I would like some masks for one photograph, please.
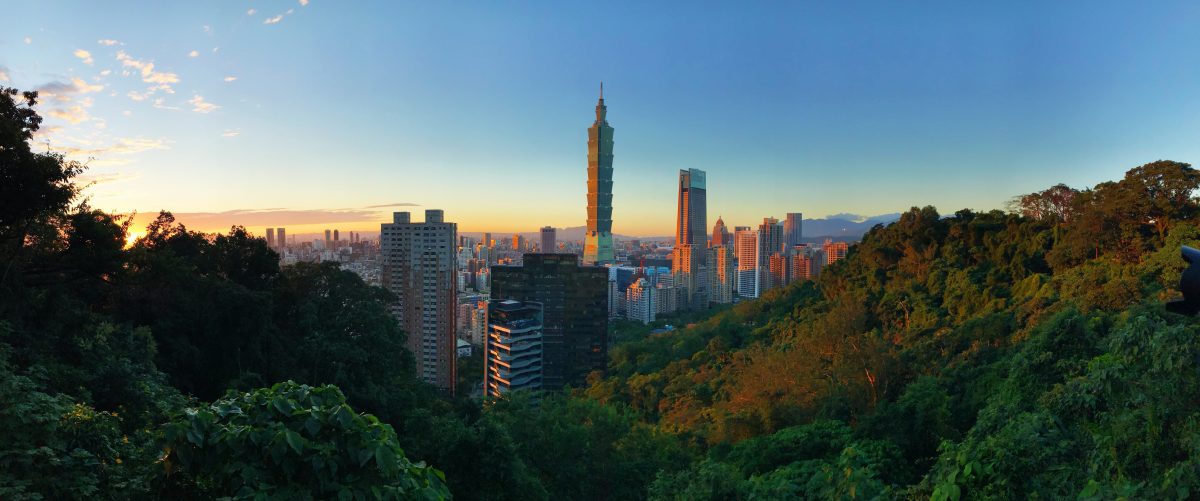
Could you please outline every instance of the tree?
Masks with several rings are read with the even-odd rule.
[[[406,458],[391,427],[372,416],[354,412],[336,386],[312,387],[289,382],[243,394],[234,391],[212,404],[189,410],[164,427],[164,473],[162,493],[171,497],[200,499],[227,497],[238,499],[278,498],[301,499],[449,499],[449,494],[442,473],[421,463],[414,464]]]

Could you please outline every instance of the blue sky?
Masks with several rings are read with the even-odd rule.
[[[0,32],[0,85],[51,90],[40,108],[48,117],[40,141],[77,157],[90,157],[93,205],[118,212],[173,210],[201,229],[287,225],[292,232],[327,227],[370,229],[392,209],[367,207],[411,202],[410,210],[441,208],[466,231],[531,231],[543,225],[578,226],[584,224],[586,134],[601,79],[615,132],[614,232],[637,235],[669,234],[674,224],[675,179],[681,167],[707,170],[710,223],[720,214],[731,227],[798,210],[811,217],[847,212],[873,215],[931,203],[943,211],[1000,208],[1010,197],[1061,182],[1080,187],[1120,177],[1128,168],[1162,158],[1191,162],[1200,158],[1200,3],[1008,2],[985,6],[964,2],[845,2],[745,5],[694,2],[512,3],[485,2],[276,2],[22,2],[7,6],[21,21]]]

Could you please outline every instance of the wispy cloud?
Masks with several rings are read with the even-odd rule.
[[[177,220],[190,228],[202,231],[227,231],[232,225],[241,225],[249,227],[299,225],[308,224],[375,223],[386,219],[380,211],[331,209],[238,209],[221,212],[209,212],[173,213]],[[145,226],[157,216],[157,210],[151,211],[140,211],[134,225]]]
[[[238,79],[236,78],[238,77],[233,76],[227,76],[223,78],[224,82],[232,82]]]
[[[82,106],[76,105],[61,109],[53,109],[46,111],[46,114],[51,117],[56,118],[75,124],[85,121],[90,117],[87,112]]]
[[[26,36],[23,40],[25,44],[31,44],[32,42],[32,41],[31,37]]]
[[[78,49],[73,52],[74,56],[80,59],[83,63],[88,65],[92,65],[94,61],[89,51],[82,49]]]
[[[90,84],[86,81],[77,77],[73,77],[70,83],[54,81],[34,88],[42,98],[47,99],[51,98],[59,102],[69,102],[73,100],[72,95],[98,92],[105,87],[99,84]]]
[[[170,84],[178,83],[180,80],[176,73],[155,71],[153,62],[139,60],[122,51],[118,51],[115,58],[120,61],[123,66],[138,69],[144,82],[158,84],[157,90],[159,89],[171,92]]]
[[[98,40],[98,44],[105,46],[108,46],[121,45],[121,42],[111,39],[100,39],[102,40]]]
[[[197,57],[201,54],[196,50],[193,50],[188,53],[188,57],[193,58]]]
[[[153,150],[164,150],[169,149],[169,142],[163,139],[137,138],[126,137],[117,139],[111,143],[93,147],[64,147],[55,149],[67,155],[77,157],[101,158],[110,155],[131,155]]]
[[[252,8],[247,10],[246,15],[251,16],[253,16],[257,11],[258,10]]]
[[[407,202],[394,202],[392,203],[374,205],[363,207],[365,209],[374,209],[394,207],[405,206],[420,206],[420,204],[413,203]]]
[[[309,4],[309,0],[298,0],[299,4],[302,6],[306,6]]]
[[[165,104],[165,98],[156,98],[153,103],[154,108],[176,111],[182,109],[176,106],[170,106]]]
[[[212,30],[210,26],[208,25],[203,25],[202,28],[205,33],[211,33]]]
[[[193,96],[194,97],[187,102],[193,105],[193,109],[192,111],[200,113],[209,113],[221,107],[219,106],[205,101],[203,97],[197,94]]]
[[[233,130],[227,130],[222,133],[222,137],[235,137],[239,135],[241,131]]]
[[[276,24],[283,20],[284,15],[280,14],[275,16],[268,18],[264,20],[263,24],[267,25]]]
[[[5,82],[10,81],[9,69],[3,66],[0,66],[0,82]]]

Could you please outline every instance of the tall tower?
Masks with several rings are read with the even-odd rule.
[[[606,109],[603,96],[603,87],[601,83],[600,97],[595,109],[596,120],[588,130],[588,160],[587,229],[583,259],[584,264],[603,264],[612,263],[615,258],[611,231],[612,223],[612,191],[613,129],[606,120]]]
[[[454,250],[457,237],[457,224],[444,221],[444,212],[440,210],[425,210],[425,222],[412,222],[410,212],[393,212],[393,222],[381,224],[381,284],[395,295],[395,301],[387,306],[407,335],[407,347],[416,359],[416,368],[421,379],[436,386],[443,391],[452,394],[455,388],[456,350],[455,342],[457,301],[457,263]]]
[[[784,223],[784,244],[786,253],[791,253],[795,246],[802,245],[802,222],[803,218],[802,213],[787,213]]]
[[[697,169],[679,170],[677,227],[672,270],[676,275],[676,280],[686,288],[688,308],[702,309],[708,306],[707,284],[706,184],[704,171]]]
[[[723,245],[732,247],[733,243],[729,232],[720,215],[713,228],[713,231],[711,239],[709,243],[710,246],[719,246]]]

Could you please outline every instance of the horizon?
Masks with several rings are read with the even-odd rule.
[[[1001,209],[1011,198],[1060,183],[1084,189],[1157,159],[1195,159],[1198,148],[1188,131],[1200,124],[1196,42],[1189,33],[1200,7],[1179,2],[1137,8],[1087,3],[993,7],[946,4],[913,10],[877,2],[864,9],[825,6],[680,9],[618,2],[598,11],[580,5],[541,10],[526,6],[344,5],[305,0],[229,5],[144,5],[125,1],[94,13],[68,1],[27,12],[24,27],[0,35],[0,85],[43,92],[37,109],[46,119],[35,143],[89,162],[87,196],[98,209],[137,214],[135,234],[160,210],[172,211],[189,228],[209,232],[284,226],[300,235],[330,228],[375,234],[395,210],[443,209],[462,232],[510,232],[583,226],[585,220],[586,134],[601,80],[615,136],[613,232],[631,236],[668,236],[675,222],[675,176],[680,168],[707,171],[710,221],[722,214],[731,227],[794,211],[817,219],[842,213],[888,214],[930,204],[943,212]],[[577,30],[590,22],[605,29]]]

